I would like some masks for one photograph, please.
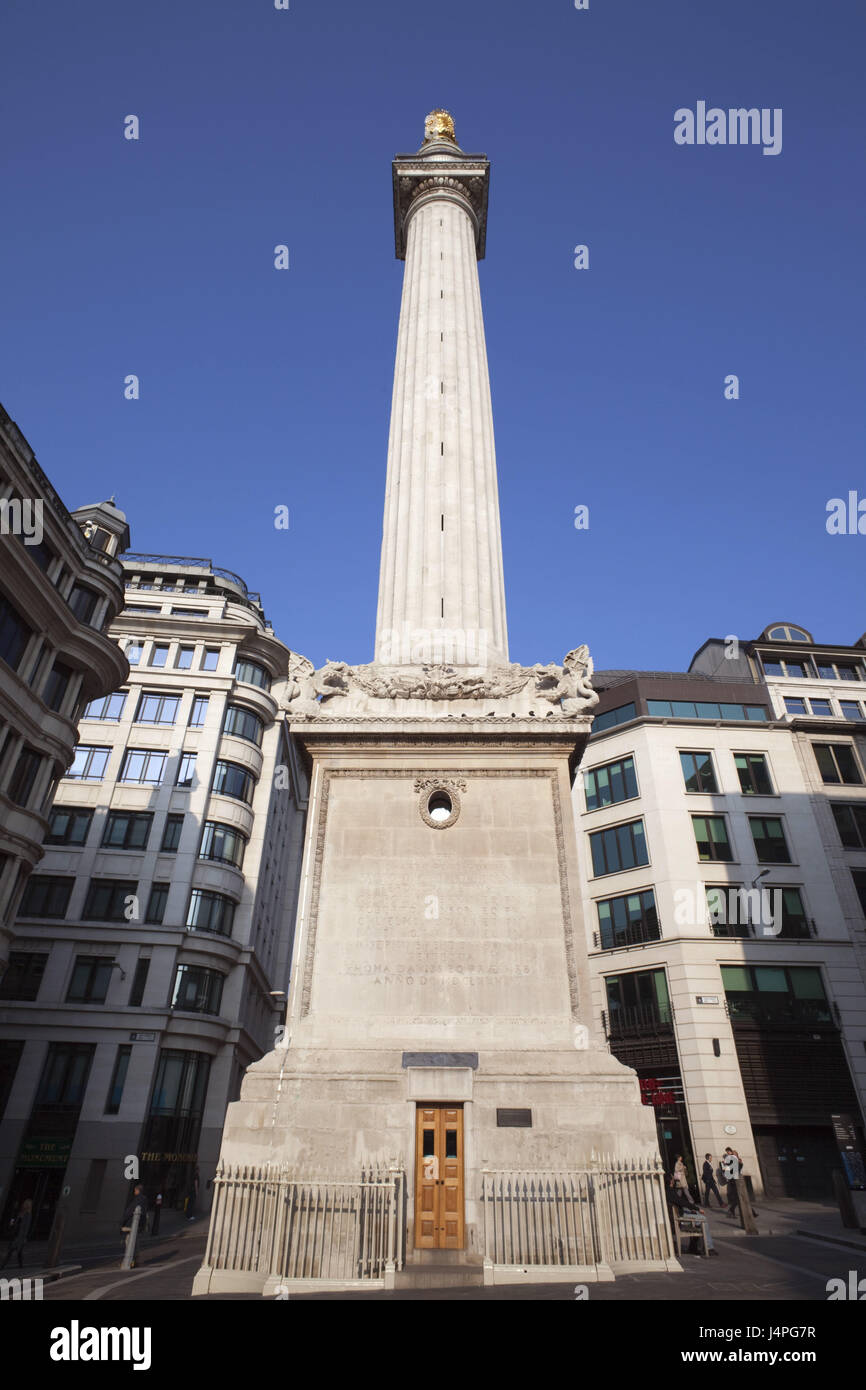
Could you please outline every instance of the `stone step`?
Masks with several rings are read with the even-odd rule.
[[[436,1264],[410,1265],[395,1274],[395,1289],[413,1289],[459,1287],[483,1287],[483,1267],[480,1263],[471,1265],[452,1263]]]
[[[439,1249],[435,1250],[411,1249],[406,1253],[405,1267],[431,1266],[483,1266],[483,1254],[461,1249],[451,1250]]]

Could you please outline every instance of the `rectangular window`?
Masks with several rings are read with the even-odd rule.
[[[49,709],[56,712],[60,710],[70,681],[73,675],[72,668],[59,661],[55,661],[42,693],[42,699]]]
[[[85,745],[79,745],[75,751],[72,763],[64,775],[68,779],[87,781],[99,781],[103,778],[110,754],[110,748]]]
[[[642,819],[595,832],[589,835],[594,875],[599,876],[648,864],[649,860]]]
[[[65,1002],[101,1003],[105,1001],[115,962],[111,959],[104,957],[77,956]]]
[[[692,820],[700,861],[733,862],[733,855],[727,832],[725,816],[692,816]]]
[[[832,713],[830,701],[826,699],[821,699],[810,697],[809,702],[811,712],[813,716],[824,717],[830,717]]]
[[[145,987],[149,971],[150,957],[141,956],[137,962],[129,999],[129,1007],[141,1007],[143,1000]]]
[[[194,888],[191,894],[186,924],[189,929],[200,931],[207,931],[231,937],[236,903],[223,894]]]
[[[90,625],[100,597],[97,592],[84,585],[77,583],[73,587],[67,599],[68,606],[73,614],[81,623]]]
[[[208,615],[208,608],[196,609],[181,607],[171,607],[171,614],[174,616],[180,616],[186,618],[206,618]]]
[[[809,923],[807,919],[800,889],[796,887],[785,887],[780,890],[782,905],[781,939],[808,939],[810,935]]]
[[[762,863],[791,863],[781,818],[748,816],[758,861]]]
[[[22,1001],[35,1001],[48,959],[48,954],[10,951],[6,972],[0,980],[0,999]]]
[[[812,744],[822,779],[826,784],[861,784],[862,779],[852,747],[846,744],[833,745],[827,744]]]
[[[184,818],[183,814],[169,814],[166,819],[160,848],[161,852],[176,852],[179,846]]]
[[[208,968],[181,964],[177,968],[174,986],[170,1003],[171,1008],[185,1011],[218,1014],[220,1006],[224,981],[224,977],[218,972]]]
[[[95,878],[91,879],[83,912],[84,919],[118,922],[134,920],[136,915],[136,903],[132,900],[137,898],[138,882]]]
[[[866,802],[853,804],[831,803],[831,808],[842,845],[847,848],[854,849],[866,848]]]
[[[19,916],[61,919],[65,917],[75,878],[67,876],[32,875],[28,880],[19,912]]]
[[[649,715],[656,717],[672,717],[723,720],[765,720],[767,716],[766,708],[762,706],[734,704],[730,703],[648,700],[647,707]]]
[[[132,1052],[132,1045],[122,1045],[118,1048],[105,1108],[105,1114],[115,1114],[119,1113],[129,1063]]]
[[[111,811],[107,817],[102,842],[102,846],[120,849],[135,849],[142,850],[146,848],[153,818],[152,813]]]
[[[774,677],[806,679],[812,677],[812,664],[809,657],[776,659],[763,656],[761,659],[765,675]]]
[[[182,753],[179,761],[176,785],[180,787],[189,787],[193,785],[196,761],[196,753]]]
[[[164,919],[170,885],[166,883],[153,883],[150,893],[146,917],[146,923],[161,925]]]
[[[163,668],[167,665],[169,650],[168,644],[154,644],[151,653],[150,666]]]
[[[17,805],[26,807],[43,761],[43,755],[25,745],[21,750],[6,791],[7,797]]]
[[[201,669],[207,671],[214,671],[217,669],[220,653],[219,649],[205,649],[202,660]]]
[[[588,770],[584,774],[584,785],[587,811],[599,809],[605,806],[638,797],[638,790],[633,760],[631,756]]]
[[[202,727],[205,722],[208,706],[208,696],[195,695],[193,699],[189,722],[189,727]]]
[[[49,819],[49,829],[44,842],[49,845],[58,845],[81,846],[85,844],[94,812],[89,809],[61,805],[53,807]]]
[[[718,793],[718,788],[711,754],[707,752],[680,751],[680,758],[686,792]]]
[[[641,892],[619,896],[596,902],[601,949],[608,949],[659,940],[661,936],[653,889]]]
[[[862,721],[864,718],[862,707],[858,701],[840,700],[839,703],[841,712],[843,717],[849,720]]]
[[[158,786],[161,782],[167,753],[161,751],[128,749],[124,761],[119,780],[125,783],[134,783]]]
[[[807,712],[805,698],[785,697],[784,702],[786,710],[789,714],[796,715],[805,715]]]
[[[852,878],[859,898],[861,909],[866,917],[866,870],[852,870]]]
[[[15,607],[4,596],[0,595],[0,656],[12,670],[17,671],[33,631],[20,615]]]
[[[636,718],[636,709],[633,702],[604,712],[594,717],[591,732],[596,733]]]
[[[260,746],[262,742],[264,729],[264,723],[255,713],[240,706],[234,705],[227,705],[223,728],[225,734],[244,739]]]
[[[771,795],[773,791],[765,755],[761,753],[747,753],[743,754],[734,754],[734,760],[739,779],[741,790],[744,795]]]
[[[194,652],[194,647],[181,646],[179,647],[175,665],[177,669],[186,670],[192,668]]]
[[[118,692],[93,700],[86,706],[82,718],[104,721],[117,721],[121,718],[125,704],[127,692]]]
[[[180,696],[144,692],[140,698],[134,722],[170,726],[174,724],[180,702]]]
[[[42,1110],[54,1107],[64,1107],[67,1111],[80,1109],[86,1088],[95,1047],[93,1043],[87,1044],[60,1042],[49,1043],[48,1053],[35,1098],[35,1106]]]
[[[237,764],[220,759],[215,765],[212,789],[215,793],[242,801],[246,804],[251,804],[256,784],[253,776],[247,769]]]
[[[205,822],[199,857],[232,865],[241,869],[246,843],[245,837],[228,825],[216,822]]]
[[[136,666],[140,664],[143,656],[143,642],[138,639],[127,639],[124,651],[128,662],[130,666]]]

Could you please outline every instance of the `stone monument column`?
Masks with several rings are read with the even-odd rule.
[[[427,118],[425,142],[417,154],[397,156],[393,163],[396,252],[405,262],[390,425],[376,640],[376,661],[401,665],[416,659],[480,666],[508,661],[503,571],[492,411],[477,262],[484,254],[489,163],[485,156],[464,154],[455,140],[453,122],[446,112],[434,112]]]

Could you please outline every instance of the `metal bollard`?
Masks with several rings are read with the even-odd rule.
[[[121,1265],[121,1269],[128,1269],[132,1267],[134,1259],[139,1228],[141,1217],[141,1207],[136,1207],[132,1219],[130,1232],[127,1238],[126,1245]]]

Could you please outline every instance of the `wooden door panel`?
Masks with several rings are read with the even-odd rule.
[[[463,1158],[463,1107],[418,1105],[416,1115],[415,1248],[463,1249],[465,1226]]]

